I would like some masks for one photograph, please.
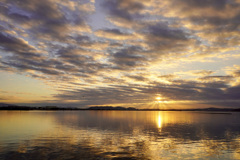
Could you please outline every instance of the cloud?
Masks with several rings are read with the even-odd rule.
[[[141,21],[147,18],[149,18],[149,13],[147,12],[151,12],[152,6],[151,8],[152,0],[144,0],[140,1],[134,0],[104,0],[103,2],[102,0],[101,6],[106,14],[108,16],[106,16],[109,22],[110,22],[116,26],[124,28],[128,28],[131,29],[141,26]]]
[[[233,67],[231,67],[229,66],[225,68],[227,74],[230,74],[234,76],[235,77],[240,77],[240,65],[233,65]]]
[[[128,77],[136,81],[141,81],[145,82],[148,81],[148,78],[145,77],[141,75],[129,75],[126,77]]]
[[[177,104],[181,104],[183,102],[187,102],[203,104],[207,104],[219,106],[228,107],[226,104],[232,103],[231,107],[237,107],[240,103],[238,94],[239,86],[233,87],[228,86],[226,81],[221,81],[201,82],[197,81],[177,80],[172,80],[172,83],[170,84],[155,82],[150,82],[151,85],[146,84],[136,85],[136,83],[131,83],[120,85],[109,85],[108,87],[90,88],[75,89],[72,91],[63,91],[61,94],[55,95],[55,98],[63,100],[78,100],[80,105],[105,105],[109,104],[114,105],[124,104],[125,105],[130,106],[134,104],[142,104],[141,107],[152,104],[156,96],[159,95],[167,101],[173,101]],[[141,76],[127,76],[135,81],[142,80],[146,80]],[[220,102],[227,102],[221,104]]]
[[[125,33],[120,30],[115,28],[116,29],[108,29],[98,30],[95,34],[99,37],[107,38],[113,40],[128,40],[126,41],[134,40],[138,37],[137,36],[136,34],[126,33]]]
[[[79,27],[81,27],[87,32],[88,28],[86,21],[86,16],[89,12],[83,9],[75,7],[73,9],[72,5],[79,5],[79,2],[71,2],[75,4],[67,3],[61,3],[50,0],[44,0],[40,2],[35,0],[24,0],[18,3],[14,1],[9,1],[5,6],[5,11],[4,16],[9,18],[13,24],[16,24],[28,30],[28,34],[33,38],[38,38],[40,37],[49,39],[63,38],[72,32],[79,31]],[[81,16],[78,15],[81,14]]]
[[[180,2],[179,0],[180,4],[184,4],[189,7],[198,8],[213,8],[217,10],[221,10],[225,8],[227,4],[228,1],[226,0],[204,0],[200,2],[199,1],[191,0],[180,0]]]
[[[140,31],[144,41],[147,46],[147,50],[145,54],[151,56],[154,60],[156,57],[160,58],[166,55],[178,55],[187,54],[190,47],[191,46],[195,46],[197,41],[196,39],[190,37],[188,32],[187,31],[183,29],[178,27],[174,27],[170,26],[167,22],[161,22],[157,23],[145,23],[144,27]]]
[[[239,100],[240,98],[240,86],[234,86],[236,87],[231,87],[227,89],[226,94],[228,97],[226,98],[230,99]]]
[[[201,77],[200,80],[205,81],[230,81],[234,78],[231,76],[204,76],[206,77]]]
[[[157,76],[162,79],[166,79],[171,80],[179,77],[179,76],[172,74],[168,74],[166,75],[165,75]]]
[[[142,2],[131,0],[130,1],[126,0],[105,0],[102,4],[102,5],[107,11],[111,17],[115,17],[124,19],[130,21],[131,21],[136,18],[141,17],[143,16],[138,12],[144,9],[144,6]]]
[[[128,103],[132,103],[135,98],[140,98],[139,96],[133,95],[134,91],[135,93],[138,91],[135,91],[131,88],[130,88],[123,86],[114,86],[110,87],[105,87],[107,88],[100,87],[97,89],[93,89],[89,88],[71,91],[69,92],[64,92],[61,94],[55,95],[55,99],[56,98],[63,100],[77,100],[80,102],[78,103],[86,106],[87,105],[104,105],[111,104]],[[141,93],[138,94],[141,95]]]
[[[186,32],[185,34],[184,31],[178,28],[169,27],[167,23],[156,23],[158,24],[148,25],[147,28],[147,33],[149,33],[149,35],[154,36],[157,38],[159,37],[160,38],[174,40],[183,40],[183,41],[187,40]]]
[[[199,31],[203,33],[205,35],[206,39],[209,39],[207,34],[209,33],[213,33],[214,37],[218,37],[220,38],[212,38],[211,37],[212,41],[217,41],[214,43],[219,43],[228,37],[234,37],[230,33],[235,31],[239,32],[238,29],[239,24],[240,24],[238,20],[239,18],[239,7],[240,3],[237,1],[229,0],[231,1],[223,0],[219,1],[211,0],[205,0],[200,2],[202,3],[193,0],[189,0],[185,1],[183,0],[181,1],[171,1],[169,7],[173,7],[175,10],[171,13],[172,17],[174,14],[174,16],[187,19],[187,20],[194,27],[190,28],[192,27],[189,28],[194,30],[195,25],[196,26],[204,26],[206,27],[201,29],[197,31]]]
[[[140,50],[140,48],[136,47],[132,47],[128,48],[125,48],[115,53],[111,54],[109,61],[113,63],[113,67],[117,69],[121,69],[126,70],[133,69],[140,66],[143,66],[147,60],[144,56],[140,54],[136,54],[138,50],[139,52]]]
[[[11,0],[5,0],[0,3],[0,21],[0,68],[5,71],[21,74],[44,81],[47,85],[52,85],[59,93],[52,96],[61,102],[74,102],[81,105],[114,104],[141,104],[155,102],[155,96],[159,94],[168,101],[189,101],[203,103],[220,104],[216,101],[222,101],[238,103],[237,89],[240,83],[240,69],[236,62],[239,58],[238,54],[239,48],[239,1],[227,0],[205,0],[201,1],[189,0],[158,1],[150,0],[139,1],[135,0],[105,0],[98,2],[86,0],[80,1],[28,0],[17,1]],[[103,29],[96,24],[89,21],[95,20],[98,16],[107,18],[103,21],[109,22]],[[100,15],[91,16],[95,12]]]
[[[3,46],[3,50],[7,51],[11,51],[15,53],[21,52],[25,52],[29,50],[34,50],[34,47],[28,44],[28,42],[23,39],[19,37],[15,37],[6,33],[2,32],[4,33],[0,33],[0,43],[2,48]]]
[[[194,71],[194,74],[199,75],[209,75],[215,73],[213,71],[207,70],[202,70],[198,71]]]

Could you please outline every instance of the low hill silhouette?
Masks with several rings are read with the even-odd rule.
[[[111,106],[95,106],[87,108],[66,107],[48,106],[37,107],[23,106],[12,105],[10,104],[0,103],[0,110],[97,110],[95,111],[107,110],[112,111],[110,110],[123,111],[199,111],[218,112],[240,112],[240,108],[206,108],[188,109],[147,109],[149,108],[143,109],[139,109],[132,107],[124,108],[126,107],[118,106],[115,107]]]

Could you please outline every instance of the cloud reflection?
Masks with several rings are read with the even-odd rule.
[[[152,159],[169,158],[178,159],[191,158],[195,159],[202,158],[217,158],[230,159],[234,156],[237,157],[240,146],[239,135],[240,131],[239,126],[239,114],[228,115],[220,114],[212,114],[185,112],[116,112],[112,111],[96,112],[95,111],[71,112],[40,112],[36,113],[40,118],[35,121],[42,122],[41,118],[46,118],[52,126],[44,132],[34,132],[33,136],[25,138],[23,136],[20,141],[13,143],[10,141],[0,143],[0,147],[4,147],[0,152],[0,159],[25,159],[25,157],[39,159],[94,159],[101,157],[107,159],[122,159],[126,158],[133,159]],[[28,112],[12,112],[13,116],[11,121],[17,121],[19,116],[27,116]],[[16,139],[19,132],[14,132]],[[9,124],[11,128],[14,124]],[[9,134],[12,131],[8,130]],[[34,124],[34,121],[30,121]]]

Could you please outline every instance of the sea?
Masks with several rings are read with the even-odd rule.
[[[196,111],[96,111],[84,110],[82,111],[0,111],[0,160],[103,160],[155,160],[196,159],[220,159],[224,160],[229,159],[240,159],[240,112],[218,112]]]

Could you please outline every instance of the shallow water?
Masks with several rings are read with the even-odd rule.
[[[224,114],[205,112],[181,112],[141,111],[0,111],[0,160],[21,160],[25,159],[42,160],[52,160],[65,159],[69,160],[82,159],[165,159],[240,159],[240,113],[232,113]]]

